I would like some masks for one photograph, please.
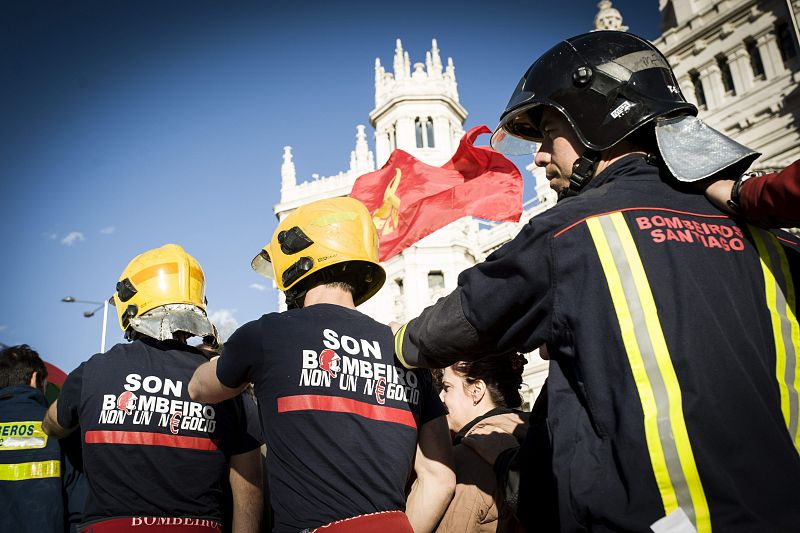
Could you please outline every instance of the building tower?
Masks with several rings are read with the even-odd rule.
[[[468,113],[459,102],[453,60],[448,57],[447,66],[443,67],[436,39],[432,40],[431,50],[427,51],[425,63],[416,62],[411,71],[409,53],[403,50],[401,40],[397,38],[393,62],[393,72],[386,72],[379,59],[375,59],[375,106],[368,117],[375,130],[375,145],[378,166],[382,166],[395,148],[403,149],[425,163],[438,166],[446,162],[453,154],[463,133],[463,125]]]
[[[392,72],[387,72],[377,57],[375,61],[375,107],[369,114],[369,120],[375,131],[375,152],[378,166],[382,166],[396,147],[403,150],[424,162],[437,167],[452,157],[464,132],[463,125],[467,115],[466,109],[460,104],[453,60],[449,56],[445,67],[442,61],[437,42],[434,38],[423,62],[416,62],[411,66],[409,53],[403,49],[401,40],[397,38],[392,65]],[[423,308],[454,289],[458,274],[481,259],[482,255],[477,247],[479,226],[477,221],[468,217],[454,222],[428,236],[385,263],[387,282],[383,289],[370,301],[363,305],[363,311],[380,320],[404,321],[417,315]]]

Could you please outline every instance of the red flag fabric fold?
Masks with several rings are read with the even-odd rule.
[[[380,240],[380,260],[385,261],[436,230],[464,216],[470,216],[497,221],[518,221],[522,212],[523,181],[520,172],[511,161],[488,147],[475,147],[474,143],[478,136],[492,131],[486,125],[473,128],[465,134],[451,160],[440,167],[425,164],[406,152],[398,149],[394,150],[385,165],[379,170],[360,176],[354,184],[350,196],[363,202],[372,214]]]

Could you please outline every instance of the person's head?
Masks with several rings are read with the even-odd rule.
[[[215,343],[216,333],[206,314],[205,281],[204,273],[198,261],[177,244],[169,244],[145,252],[132,259],[120,276],[113,298],[120,324],[128,339],[143,335],[160,340],[174,339],[183,342],[195,335]]]
[[[592,175],[594,165],[603,158],[640,148],[656,150],[652,130],[656,119],[697,114],[697,108],[685,100],[667,60],[650,42],[628,32],[600,31],[581,35],[562,41],[544,54],[528,69],[511,97],[492,139],[492,147],[503,153],[531,153],[534,143],[542,143],[542,150],[555,150],[549,155],[558,162],[549,164],[545,153],[536,162],[561,179],[554,185],[561,185],[572,176],[587,176],[583,182],[572,186],[578,190]],[[548,139],[545,128],[555,122],[564,134],[563,151],[559,149],[552,132]],[[588,168],[573,172],[572,165],[583,157],[587,160],[584,165]],[[570,156],[576,156],[570,163],[563,162]],[[624,140],[629,144],[619,145]]]
[[[339,288],[352,294],[354,305],[359,305],[374,295],[385,282],[386,275],[378,259],[378,236],[372,219],[366,207],[360,201],[347,197],[339,197],[317,201],[299,207],[282,220],[275,231],[271,240],[252,261],[251,265],[256,272],[274,280],[279,289],[285,293],[288,308],[302,307],[306,293],[316,286],[327,285]]]
[[[16,385],[27,385],[44,392],[48,373],[45,365],[37,352],[33,350],[26,344],[6,348],[0,351],[0,388]]]
[[[522,375],[525,359],[518,353],[509,353],[488,356],[472,362],[460,361],[442,370],[434,370],[434,377],[440,389],[440,397],[448,411],[447,419],[451,431],[457,432],[474,419],[497,407],[517,408],[523,403],[519,390],[522,383]]]

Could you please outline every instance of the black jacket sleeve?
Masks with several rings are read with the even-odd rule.
[[[552,237],[545,224],[535,225],[532,220],[517,237],[489,256],[486,261],[461,273],[456,290],[425,310],[397,332],[395,348],[399,358],[406,366],[440,368],[462,360],[474,360],[497,351],[529,351],[539,346],[550,337],[554,292]]]

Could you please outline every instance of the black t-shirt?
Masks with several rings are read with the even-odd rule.
[[[247,434],[241,397],[218,404],[208,405],[191,401],[187,390],[189,381],[195,369],[207,359],[196,349],[176,342],[159,342],[144,338],[129,344],[120,344],[103,354],[98,354],[82,364],[68,376],[60,393],[57,416],[59,424],[68,428],[81,425],[84,467],[89,484],[84,520],[88,522],[115,517],[140,516],[192,517],[221,520],[221,483],[227,475],[227,464],[230,456],[247,452],[259,446],[255,439]]]
[[[430,372],[426,370],[406,371],[395,358],[391,329],[359,312],[332,304],[318,304],[304,308],[266,315],[241,327],[227,342],[218,363],[217,376],[223,384],[233,388],[245,382],[253,382],[259,402],[268,449],[268,472],[276,532],[294,532],[357,515],[405,508],[404,489],[413,465],[417,440],[417,428],[444,413],[444,409],[432,386]]]

